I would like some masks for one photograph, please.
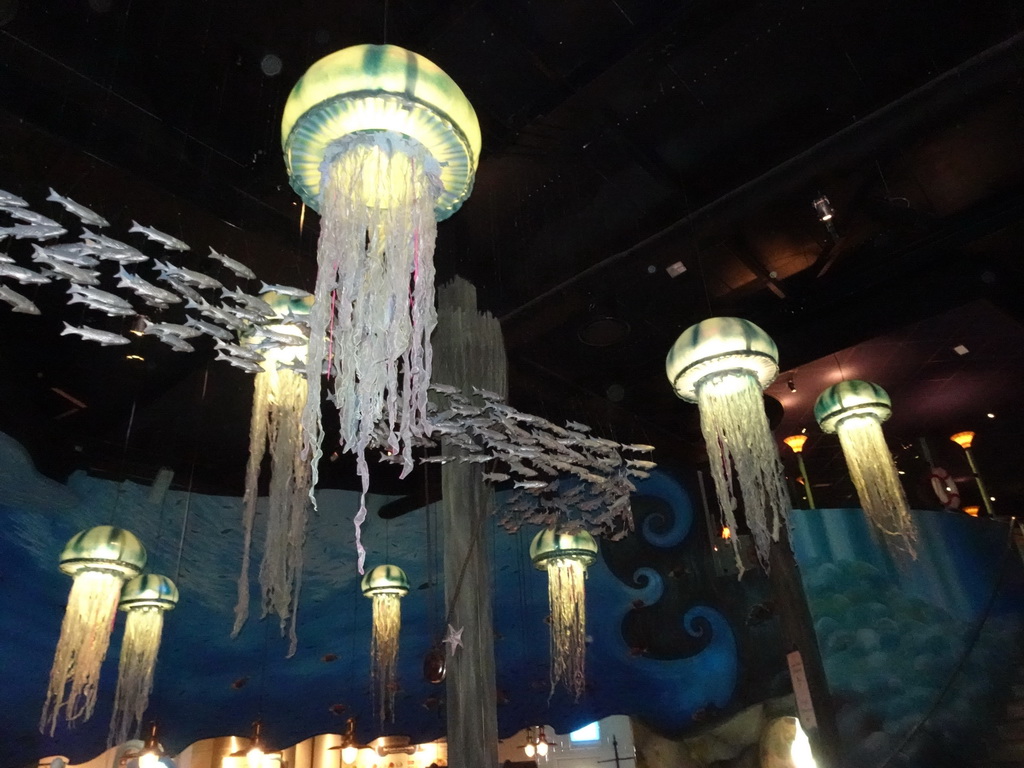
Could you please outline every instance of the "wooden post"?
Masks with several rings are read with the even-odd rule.
[[[783,524],[780,540],[772,544],[770,552],[770,579],[772,592],[780,622],[784,644],[788,652],[797,654],[788,656],[796,697],[801,710],[801,723],[808,736],[818,768],[834,768],[838,765],[839,743],[834,707],[825,674],[810,613],[796,561],[789,542],[787,528]]]

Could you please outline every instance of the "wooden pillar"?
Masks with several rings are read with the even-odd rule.
[[[788,537],[787,527],[783,525],[779,542],[773,542],[770,552],[770,578],[772,593],[780,621],[784,646],[790,654],[788,658],[801,717],[801,723],[807,733],[818,768],[834,768],[838,765],[839,743],[834,707],[824,670],[811,617],[798,568]]]
[[[482,479],[481,465],[450,462],[442,466],[442,500],[445,594],[450,624],[462,631],[463,647],[447,659],[446,690],[448,761],[449,768],[496,768],[497,762],[496,682],[492,609],[491,550],[488,541],[492,531],[493,491]],[[434,337],[434,380],[471,392],[474,386],[505,395],[507,391],[506,361],[500,326],[494,317],[477,311],[475,287],[458,277],[455,282],[439,289],[438,329]]]

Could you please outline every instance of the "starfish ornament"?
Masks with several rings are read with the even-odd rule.
[[[463,647],[462,636],[464,627],[457,630],[449,623],[447,632],[442,642],[448,646],[449,657],[455,656],[455,652],[458,647]]]

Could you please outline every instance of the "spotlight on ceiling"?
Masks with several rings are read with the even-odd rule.
[[[822,194],[813,201],[812,205],[817,214],[821,222],[828,222],[832,220],[834,216],[834,211],[827,196]]]

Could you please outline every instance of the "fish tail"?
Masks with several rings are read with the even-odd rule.
[[[51,201],[58,202],[62,199],[60,195],[51,187],[49,190],[49,195],[45,198],[47,201]]]
[[[65,320],[63,324],[65,328],[61,331],[60,335],[66,335],[73,334],[77,330],[67,322]]]
[[[144,228],[136,221],[132,219],[132,225],[128,231],[131,232],[145,232]]]

